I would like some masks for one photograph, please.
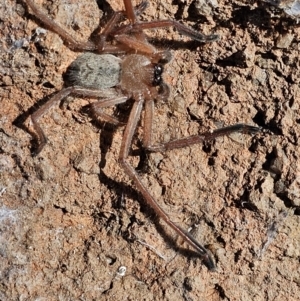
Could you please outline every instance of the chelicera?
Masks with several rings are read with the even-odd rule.
[[[51,107],[58,104],[66,97],[71,94],[86,97],[100,99],[91,105],[91,112],[105,121],[118,125],[125,126],[119,157],[119,163],[148,203],[156,213],[162,219],[197,252],[209,269],[213,270],[215,266],[214,262],[208,251],[188,232],[172,221],[168,215],[158,204],[142,181],[140,176],[128,160],[129,153],[134,135],[143,110],[144,110],[143,147],[150,152],[162,152],[184,147],[199,143],[236,132],[240,132],[248,134],[256,133],[260,128],[244,124],[238,124],[199,134],[158,144],[154,143],[152,139],[152,126],[154,111],[154,102],[169,99],[169,87],[161,80],[164,67],[171,59],[171,51],[158,49],[148,42],[144,30],[168,27],[172,26],[182,34],[194,40],[201,42],[212,42],[218,39],[218,35],[210,35],[206,36],[176,21],[170,20],[159,20],[147,22],[139,22],[139,15],[147,8],[147,2],[143,1],[134,8],[130,0],[124,0],[125,10],[114,13],[102,31],[93,41],[79,42],[52,20],[49,16],[36,6],[32,0],[24,0],[39,20],[49,29],[58,34],[69,48],[75,51],[84,52],[70,66],[67,71],[65,87],[51,98],[35,112],[31,116],[32,124],[37,136],[38,144],[36,154],[40,153],[46,143],[46,137],[40,125],[39,121]],[[103,108],[124,103],[131,99],[133,102],[128,119],[125,125],[116,118],[103,112]]]

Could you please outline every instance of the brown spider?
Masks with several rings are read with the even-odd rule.
[[[66,86],[31,115],[31,121],[39,142],[37,147],[36,154],[40,153],[47,141],[44,133],[39,124],[39,120],[48,110],[70,94],[102,99],[91,105],[91,109],[94,115],[99,116],[105,121],[118,125],[123,125],[118,119],[102,112],[102,108],[123,103],[130,99],[134,100],[124,132],[119,157],[119,163],[148,203],[156,213],[162,219],[197,252],[204,261],[205,265],[211,270],[215,269],[215,264],[208,251],[194,239],[192,235],[173,222],[156,201],[142,182],[140,177],[128,160],[131,143],[144,107],[144,130],[143,145],[146,150],[152,152],[160,152],[188,146],[235,132],[241,132],[249,134],[258,132],[259,128],[250,125],[238,124],[193,136],[183,138],[160,144],[154,144],[152,140],[152,127],[154,104],[154,100],[166,100],[169,96],[169,88],[162,80],[163,66],[171,60],[171,53],[167,50],[158,50],[148,42],[143,30],[174,26],[180,33],[200,42],[211,42],[217,39],[218,35],[210,35],[206,36],[176,21],[170,20],[161,20],[146,22],[138,22],[138,16],[147,8],[147,2],[143,1],[134,9],[131,0],[124,0],[125,11],[115,12],[95,41],[79,42],[52,20],[34,4],[33,0],[24,0],[31,9],[36,17],[48,28],[59,35],[71,50],[85,52],[70,65],[66,73],[67,77]],[[120,25],[119,21],[124,21],[124,16],[129,20],[124,25]]]

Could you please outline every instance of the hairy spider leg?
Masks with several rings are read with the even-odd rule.
[[[99,35],[97,44],[91,41],[83,42],[77,40],[65,30],[62,28],[45,13],[31,0],[24,0],[31,9],[36,17],[47,27],[61,37],[70,49],[83,52],[86,51],[96,51],[100,53],[124,53],[127,49],[127,47],[137,51],[141,50],[142,53],[149,53],[151,50],[151,45],[146,40],[143,30],[148,29],[152,29],[173,26],[181,33],[195,40],[202,42],[210,42],[214,41],[219,37],[216,35],[210,35],[206,36],[174,20],[164,20],[145,22],[137,22],[137,17],[147,8],[147,2],[143,1],[134,10],[131,0],[124,0],[125,11],[114,12],[101,34]],[[125,13],[131,24],[115,28],[116,25]],[[116,40],[121,44],[115,45],[106,44],[106,40],[109,35],[116,38]],[[128,36],[128,32],[133,32],[137,40],[144,43],[144,47],[132,40],[134,39]]]
[[[106,89],[104,90],[93,90],[84,88],[77,86],[71,86],[63,89],[57,93],[35,112],[31,116],[31,121],[39,142],[36,150],[35,151],[35,155],[39,154],[47,142],[47,138],[38,122],[41,117],[53,106],[58,104],[65,98],[70,95],[76,95],[85,97],[98,98],[105,98],[91,105],[92,112],[96,115],[101,117],[104,121],[111,122],[115,124],[122,124],[115,118],[102,112],[101,113],[101,108],[110,106],[126,102],[128,98],[124,96],[119,96],[113,95],[113,93]]]
[[[30,7],[33,12],[35,17],[39,19],[44,25],[52,31],[59,35],[64,41],[70,49],[77,51],[83,52],[88,51],[97,51],[100,53],[122,53],[127,49],[124,49],[118,45],[107,45],[105,44],[107,37],[113,30],[117,23],[120,21],[121,17],[129,14],[125,11],[120,11],[114,12],[107,24],[100,35],[98,39],[98,44],[93,43],[95,42],[89,41],[85,42],[77,40],[64,29],[53,20],[45,13],[31,0],[24,0],[25,3]],[[135,9],[136,13],[133,15],[139,15],[146,9],[147,5],[147,1],[142,1]]]
[[[154,152],[158,151],[160,152],[177,148],[181,148],[213,139],[217,137],[228,135],[235,132],[241,132],[247,134],[252,134],[258,132],[260,128],[244,124],[238,124],[218,129],[212,132],[206,132],[199,135],[192,136],[174,140],[169,142],[155,145],[152,145],[152,130],[154,106],[154,101],[139,99],[133,105],[125,130],[120,152],[119,161],[126,172],[130,177],[149,205],[153,208],[157,215],[161,218],[180,236],[192,247],[195,249],[202,258],[207,267],[211,270],[215,270],[215,265],[213,260],[207,250],[194,239],[192,235],[173,222],[152,196],[142,182],[141,178],[136,171],[127,160],[132,139],[136,129],[138,121],[140,117],[143,106],[145,111],[144,120],[144,131],[143,144],[146,149]]]
[[[132,1],[130,0],[125,0],[123,1],[124,3],[125,9],[127,17],[131,24],[137,23],[136,22],[136,14],[132,4]]]
[[[103,52],[108,53],[112,46],[110,45],[105,45],[108,36],[112,33],[116,26],[116,24],[120,22],[121,18],[125,16],[125,14],[130,21],[133,19],[135,20],[136,16],[138,16],[144,12],[144,11],[147,7],[147,2],[143,1],[137,6],[133,9],[133,7],[131,1],[129,1],[131,5],[125,4],[125,11],[117,11],[113,13],[113,14],[106,24],[105,28],[100,32],[99,33],[99,44],[97,43],[98,50],[101,54]],[[109,53],[115,53],[117,52],[113,50],[113,51]],[[133,14],[134,18],[131,18]]]
[[[155,21],[141,22],[138,23],[121,26],[120,28],[115,29],[115,30],[112,34],[118,35],[121,34],[125,34],[132,31],[133,32],[146,30],[144,29],[155,29],[160,28],[173,27],[178,30],[178,32],[194,40],[205,43],[210,42],[216,41],[219,37],[219,36],[214,34],[210,35],[204,35],[197,31],[174,20],[159,20]]]
[[[78,41],[70,35],[67,31],[62,28],[45,13],[39,8],[37,6],[32,0],[24,0],[31,9],[36,17],[45,25],[52,31],[58,34],[64,41],[68,46],[71,49],[79,51],[92,51],[96,50],[95,44],[91,41],[83,42]]]
[[[214,262],[207,250],[200,244],[194,239],[192,235],[173,222],[163,209],[159,205],[149,192],[143,183],[137,172],[133,167],[128,161],[129,152],[132,141],[133,136],[137,127],[137,124],[140,118],[141,112],[144,104],[144,100],[140,97],[133,105],[124,133],[123,139],[121,144],[121,148],[119,156],[119,162],[124,169],[127,174],[132,180],[137,188],[142,194],[149,206],[151,206],[157,215],[161,218],[180,236],[191,246],[193,247],[202,258],[207,266],[210,270],[214,270],[215,266]]]

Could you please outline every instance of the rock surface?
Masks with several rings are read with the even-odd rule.
[[[173,59],[166,68],[164,78],[172,90],[169,102],[157,103],[154,127],[155,141],[165,141],[237,123],[246,123],[262,127],[263,131],[253,136],[236,134],[207,143],[168,152],[150,154],[145,160],[142,152],[136,151],[131,164],[142,166],[140,174],[154,196],[175,222],[190,230],[197,240],[211,251],[216,261],[217,272],[210,272],[195,255],[164,223],[159,221],[117,163],[123,130],[95,122],[81,109],[92,101],[75,97],[73,102],[66,101],[61,108],[52,109],[41,121],[49,142],[38,156],[32,157],[32,138],[26,129],[30,126],[27,116],[63,86],[62,73],[79,54],[68,49],[56,34],[43,30],[43,25],[30,14],[22,1],[7,0],[0,8],[0,101],[0,300],[237,300],[250,301],[299,300],[300,292],[300,151],[299,147],[300,111],[299,25],[279,8],[259,1],[210,1],[209,10],[199,7],[203,1],[151,1],[141,20],[175,19],[206,34],[215,33],[220,34],[220,40],[209,44],[191,42],[171,28],[147,33],[157,46],[172,49]],[[56,21],[78,39],[85,40],[110,11],[122,9],[122,0],[101,1],[100,10],[94,0],[78,1],[69,0],[49,1],[36,0]],[[140,128],[132,149],[139,149],[142,132]],[[119,114],[124,114],[126,108],[121,106]]]

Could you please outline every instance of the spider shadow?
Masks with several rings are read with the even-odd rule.
[[[30,149],[32,156],[36,156],[36,150],[38,146],[37,139],[38,138],[35,132],[31,131],[25,124],[25,121],[34,113],[41,107],[51,99],[58,91],[54,91],[54,92],[37,101],[29,108],[24,112],[19,115],[13,120],[12,124],[17,127],[21,129],[31,135],[33,138],[31,142],[31,149]],[[19,109],[21,112],[24,108],[20,105],[19,104]],[[59,107],[61,108],[63,104],[63,101],[62,103]]]

